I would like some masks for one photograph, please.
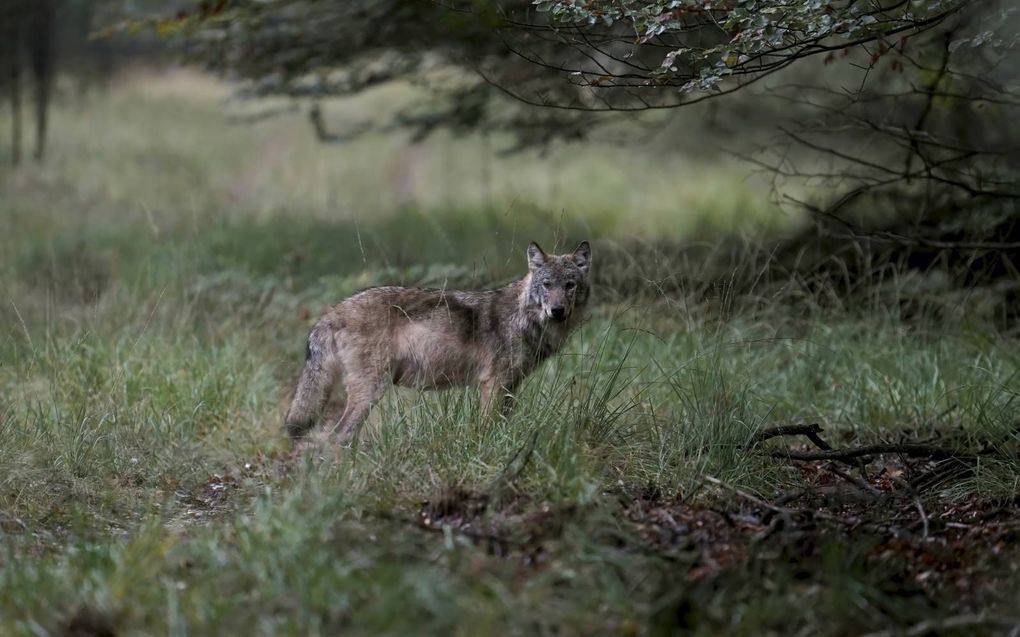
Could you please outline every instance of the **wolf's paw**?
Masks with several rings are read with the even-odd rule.
[[[321,461],[335,455],[342,450],[346,450],[352,446],[353,439],[349,436],[344,436],[340,434],[327,431],[320,431],[305,437],[295,442],[294,447],[295,453],[303,455],[317,456]]]

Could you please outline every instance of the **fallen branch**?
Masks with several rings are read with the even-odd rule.
[[[775,514],[777,514],[783,519],[786,524],[792,525],[791,511],[789,509],[771,504],[755,496],[728,484],[712,476],[705,475],[704,478],[707,482],[723,488],[746,500]]]
[[[957,450],[916,443],[901,443],[897,444],[878,444],[846,449],[833,449],[809,452],[801,452],[786,450],[773,450],[769,452],[771,456],[779,458],[803,461],[826,460],[845,460],[885,454],[895,454],[913,457],[926,457],[936,459],[952,458],[960,460],[973,459],[975,455],[963,453]]]
[[[774,437],[800,435],[806,436],[809,440],[819,448],[823,450],[830,450],[833,448],[819,436],[822,430],[820,424],[814,423],[809,425],[785,425],[772,428],[761,431],[753,444],[758,444]]]
[[[862,479],[844,472],[837,468],[834,464],[831,464],[822,468],[827,471],[846,481],[855,486],[867,494],[873,497],[877,497],[881,496],[881,492]]]
[[[920,443],[879,444],[843,449],[834,449],[820,437],[822,429],[818,423],[806,425],[784,425],[762,430],[748,447],[752,448],[769,439],[782,436],[805,436],[820,450],[803,452],[787,450],[769,450],[769,455],[779,458],[804,461],[825,460],[848,461],[854,459],[883,454],[896,454],[914,457],[926,457],[936,459],[952,458],[959,460],[972,460],[976,458],[975,454],[964,453],[956,450]]]

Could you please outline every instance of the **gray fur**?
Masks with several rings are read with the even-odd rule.
[[[303,437],[315,424],[336,380],[342,375],[348,397],[341,419],[327,428],[327,435],[346,440],[352,436],[390,384],[425,390],[478,385],[486,413],[498,406],[500,413],[508,416],[516,388],[542,361],[559,351],[581,320],[589,295],[590,246],[583,241],[572,254],[547,256],[535,242],[528,246],[528,275],[499,289],[480,291],[457,291],[380,286],[359,292],[329,310],[316,324],[308,338],[306,362],[284,424],[287,434],[295,439]]]

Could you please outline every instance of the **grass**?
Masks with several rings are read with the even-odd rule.
[[[469,177],[480,140],[439,138],[412,152],[397,137],[377,135],[344,148],[320,148],[294,113],[249,127],[224,124],[221,87],[192,74],[122,81],[111,94],[58,109],[51,162],[6,173],[0,199],[3,308],[0,387],[0,633],[33,635],[110,630],[127,634],[664,634],[861,633],[981,610],[1006,615],[1016,602],[1015,553],[1006,542],[995,556],[971,535],[959,540],[936,516],[974,506],[1012,511],[1020,475],[1014,448],[1020,344],[981,321],[906,320],[889,304],[830,307],[782,301],[741,303],[726,296],[653,292],[681,263],[652,249],[665,231],[676,241],[711,237],[705,218],[728,230],[775,224],[761,192],[723,161],[693,167],[687,159],[656,160],[634,149],[622,164],[600,147],[559,149],[548,161],[530,156],[491,159],[493,182],[481,191]],[[568,349],[529,380],[510,423],[482,422],[473,392],[392,393],[377,407],[354,448],[318,456],[294,456],[279,432],[289,387],[300,368],[303,338],[316,313],[359,287],[382,282],[476,287],[520,274],[527,240],[565,246],[583,237],[595,238],[602,299]],[[766,535],[765,511],[751,501],[819,486],[819,464],[795,464],[747,449],[762,428],[798,422],[820,422],[835,445],[935,438],[973,451],[992,440],[1008,452],[984,457],[974,470],[906,500],[891,496],[858,511],[863,519],[906,527],[917,506],[930,512],[931,530],[892,534],[837,526]],[[339,120],[382,108],[392,96],[369,95],[360,102],[333,105]],[[917,468],[888,457],[868,467],[875,484]],[[420,165],[398,179],[380,168],[405,161],[408,151]],[[693,183],[670,178],[681,166],[698,173]]]

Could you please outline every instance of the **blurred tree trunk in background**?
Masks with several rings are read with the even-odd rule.
[[[23,105],[31,100],[34,123],[34,157],[41,160],[45,153],[48,134],[49,109],[53,101],[57,74],[68,75],[72,79],[79,99],[84,96],[90,86],[101,85],[112,75],[119,61],[160,60],[166,46],[153,38],[135,38],[115,43],[108,38],[92,38],[96,24],[101,24],[137,5],[141,10],[166,9],[167,3],[161,1],[83,0],[0,0],[0,99],[11,108],[10,155],[14,164],[18,164],[23,156],[24,128]]]
[[[36,133],[35,158],[40,161],[44,154],[47,133],[48,111],[51,97],[55,66],[53,42],[55,18],[54,13],[53,0],[35,0],[29,20],[27,48],[29,53],[29,61],[35,85],[35,113]]]
[[[17,23],[5,14],[0,17],[0,93],[5,94],[11,109],[11,135],[10,139],[12,160],[15,165],[20,164],[21,136],[21,103],[20,90],[21,50],[19,45],[20,39]]]
[[[0,68],[4,69],[1,90],[7,94],[12,113],[11,118],[11,156],[14,164],[18,164],[22,156],[22,120],[21,113],[23,89],[22,84],[26,68],[31,76],[33,87],[35,122],[35,158],[40,159],[44,156],[47,128],[47,118],[54,75],[54,49],[53,45],[55,18],[54,0],[8,0],[0,11]]]

